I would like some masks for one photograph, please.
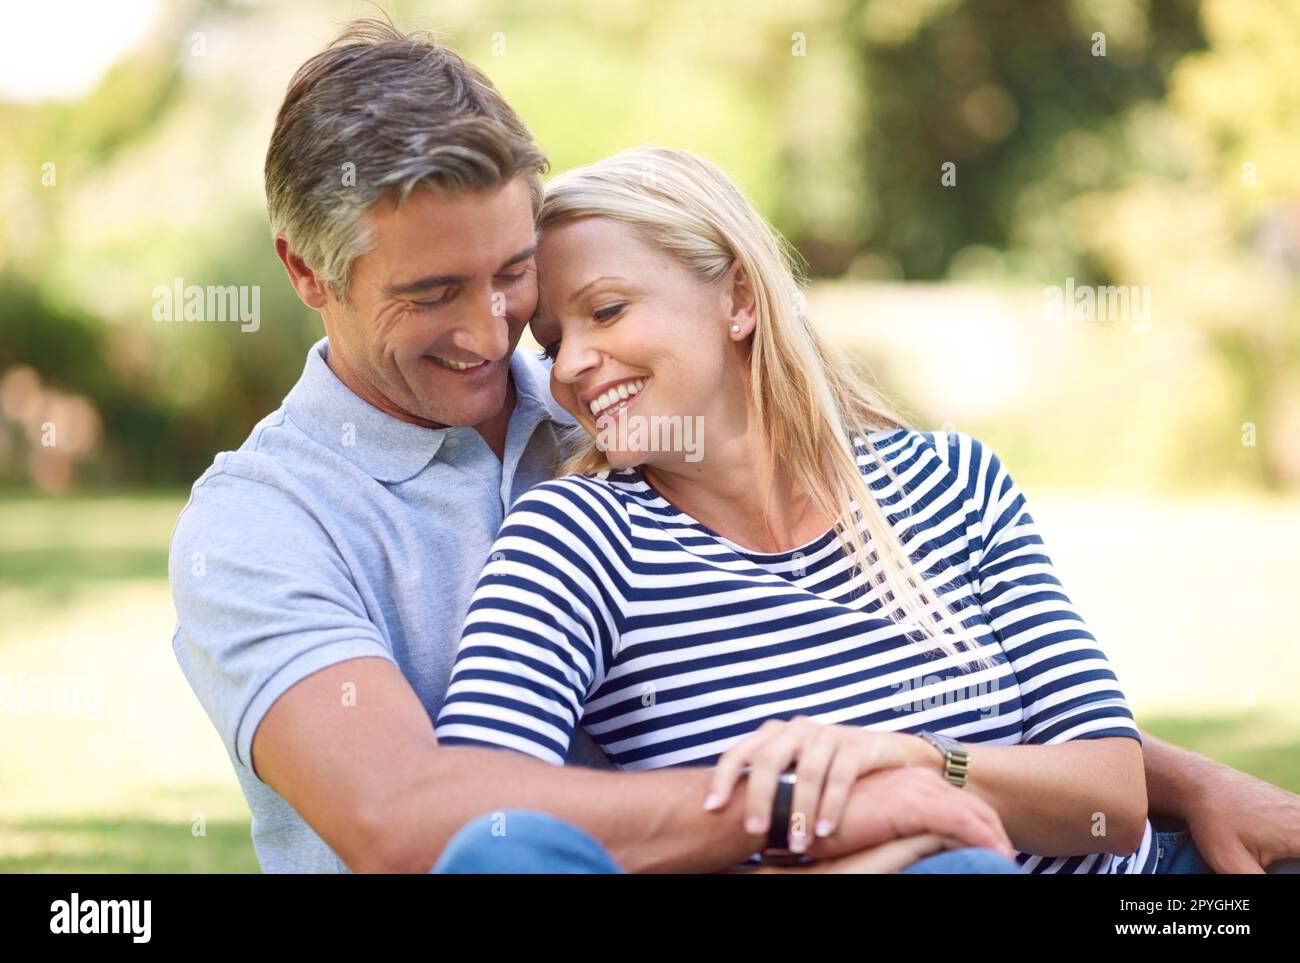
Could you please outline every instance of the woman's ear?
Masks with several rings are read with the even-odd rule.
[[[732,341],[741,341],[746,339],[752,334],[756,321],[756,297],[750,277],[738,259],[734,261],[724,281],[725,300],[728,328],[728,335]]]

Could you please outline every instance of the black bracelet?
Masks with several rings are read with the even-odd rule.
[[[794,788],[796,780],[794,770],[792,767],[779,777],[768,833],[767,848],[777,850],[788,851],[790,841],[789,834]]]

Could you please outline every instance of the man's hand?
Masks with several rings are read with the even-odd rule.
[[[882,770],[860,779],[854,786],[840,831],[816,842],[810,854],[818,862],[806,867],[761,867],[752,873],[847,874],[896,873],[923,858],[946,850],[973,847],[990,849],[1011,860],[1015,853],[994,810],[978,797],[951,786],[937,774],[915,767]]]
[[[1262,874],[1270,864],[1282,858],[1300,856],[1300,797],[1266,782],[1215,762],[1201,790],[1187,808],[1184,817],[1199,853],[1217,874]]]
[[[877,771],[858,780],[850,796],[839,828],[829,836],[815,839],[807,854],[816,859],[831,858],[873,848],[892,841],[933,835],[943,837],[958,845],[990,849],[1010,859],[1015,856],[1012,844],[993,808],[977,796],[949,784],[938,772],[914,766]]]
[[[1198,851],[1216,874],[1262,873],[1278,859],[1300,856],[1300,797],[1265,782],[1143,732],[1143,752],[1150,810],[1181,818],[1188,826]]]

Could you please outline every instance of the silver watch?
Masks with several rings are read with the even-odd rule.
[[[959,788],[965,788],[969,772],[969,754],[957,740],[943,734],[926,731],[922,731],[917,734],[933,745],[943,753],[945,762],[943,775],[947,781]]]

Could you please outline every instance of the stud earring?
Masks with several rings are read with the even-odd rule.
[[[741,326],[737,323],[733,323],[730,327],[731,332],[734,334],[738,334],[741,330]]]

